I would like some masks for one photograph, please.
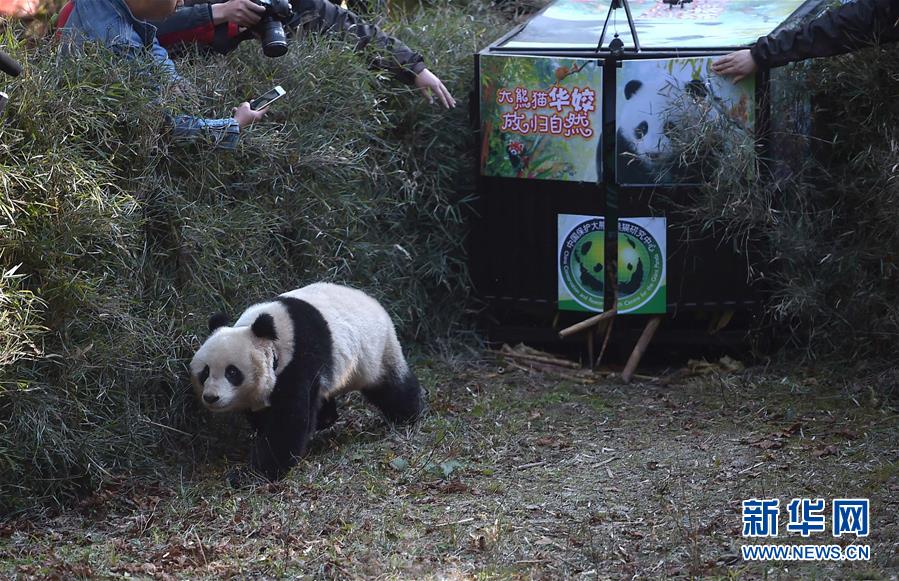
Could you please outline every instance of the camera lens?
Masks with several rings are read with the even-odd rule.
[[[287,53],[287,41],[283,25],[278,21],[270,18],[266,18],[260,23],[263,53],[268,57],[280,57]]]

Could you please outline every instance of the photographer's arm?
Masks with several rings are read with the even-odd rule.
[[[726,55],[714,63],[713,69],[716,73],[734,77],[735,82],[755,72],[760,68],[773,68],[810,58],[834,56],[883,42],[899,42],[899,3],[895,0],[858,0],[824,12],[801,27],[782,31],[760,38],[753,47]]]
[[[188,143],[203,140],[209,141],[217,147],[224,149],[235,149],[240,136],[240,130],[261,119],[265,111],[256,111],[250,110],[249,103],[245,102],[235,108],[230,118],[210,119],[184,115],[168,116],[172,126],[172,134],[176,141],[183,143]],[[176,72],[174,64],[169,58],[165,49],[159,44],[158,40],[154,40],[151,53],[155,61],[160,64],[167,73],[172,82],[180,82],[181,78]]]
[[[217,25],[226,22],[232,23],[244,28],[249,28],[257,24],[265,12],[265,8],[249,0],[229,0],[226,2],[212,5],[211,9],[213,18],[213,23]]]
[[[151,22],[157,27],[157,38],[163,46],[168,47],[181,42],[211,42],[214,33],[213,12],[213,5],[209,3],[199,3],[180,7],[165,20]]]
[[[244,102],[234,109],[232,118],[216,119],[206,119],[183,115],[172,117],[173,136],[178,142],[187,143],[203,139],[212,141],[215,146],[224,149],[234,149],[237,144],[241,129],[247,127],[263,117],[265,110],[253,111],[248,102]]]
[[[64,54],[77,49],[86,41],[97,42],[111,50],[138,61],[151,57],[159,68],[163,78],[175,83],[182,81],[166,51],[154,37],[151,45],[146,44],[146,29],[143,35],[138,33],[134,26],[146,27],[145,23],[138,21],[122,11],[111,9],[106,3],[99,0],[80,0],[66,15],[58,31],[63,42]],[[217,119],[205,119],[186,115],[166,116],[173,128],[173,133],[177,140],[195,141],[199,138],[208,139],[220,147],[233,148],[239,137],[240,128],[253,122],[261,116],[263,112],[245,112],[241,109],[249,109],[249,104],[242,104],[235,112],[233,118]],[[141,65],[140,70],[150,74],[147,68]]]
[[[393,58],[383,57],[374,62],[377,67],[391,72],[401,81],[412,86],[414,77],[425,68],[423,57],[412,50],[401,41],[383,32],[376,26],[367,23],[353,12],[342,8],[326,0],[293,0],[293,7],[299,18],[299,24],[306,32],[326,32],[349,33],[356,37],[356,50],[362,50],[371,42],[388,51]]]
[[[250,0],[230,0],[224,1],[214,0],[210,2],[199,2],[180,8],[164,21],[156,22],[158,39],[163,46],[169,47],[182,43],[190,43],[194,42],[209,45],[220,52],[228,52],[225,48],[216,45],[215,31],[216,26],[227,23],[234,28],[226,36],[236,35],[238,27],[251,27],[258,23],[265,9]]]
[[[825,12],[800,28],[782,31],[776,34],[760,38],[751,50],[753,59],[759,67],[772,68],[809,58],[835,56],[882,42],[894,42],[899,40],[899,28],[896,23],[899,16],[899,3],[894,0],[857,0]]]
[[[373,66],[390,72],[401,82],[419,87],[432,102],[435,96],[446,108],[455,107],[455,101],[440,79],[426,68],[423,57],[412,50],[400,40],[385,33],[376,26],[367,23],[357,15],[326,0],[292,0],[293,7],[299,18],[299,24],[308,32],[328,32],[349,33],[356,37],[356,50],[361,50],[373,42],[381,49],[390,54],[374,58]]]

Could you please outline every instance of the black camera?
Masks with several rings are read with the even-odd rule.
[[[287,41],[283,23],[288,21],[292,15],[292,8],[289,0],[252,0],[258,5],[262,6],[266,9],[260,21],[252,30],[260,36],[262,43],[263,53],[269,57],[281,57],[287,52]]]

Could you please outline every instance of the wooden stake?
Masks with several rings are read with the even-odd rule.
[[[616,307],[578,323],[560,331],[559,334],[560,338],[564,338],[589,328],[615,316],[617,312],[617,307]]]
[[[591,368],[592,363],[594,360],[594,346],[595,340],[594,338],[595,334],[593,329],[587,330],[587,348],[588,352],[587,357],[587,363],[583,366],[586,368]]]
[[[648,345],[653,337],[661,322],[661,317],[656,316],[650,319],[647,323],[635,347],[630,356],[621,377],[625,382],[629,383],[633,376]]]
[[[594,363],[593,368],[594,369],[598,368],[605,353],[608,345],[614,323],[614,318],[609,319],[605,329],[605,333],[603,343],[599,355]]]

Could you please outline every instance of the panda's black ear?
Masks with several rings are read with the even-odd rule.
[[[211,316],[208,321],[208,328],[210,333],[212,333],[219,328],[224,326],[228,324],[229,318],[226,314],[222,313],[218,313]]]
[[[256,336],[260,338],[270,339],[271,341],[277,340],[277,336],[273,317],[267,313],[262,313],[257,318],[252,325],[251,329]]]
[[[642,88],[643,84],[640,80],[631,80],[626,84],[624,89],[625,97],[628,101],[630,99]]]

